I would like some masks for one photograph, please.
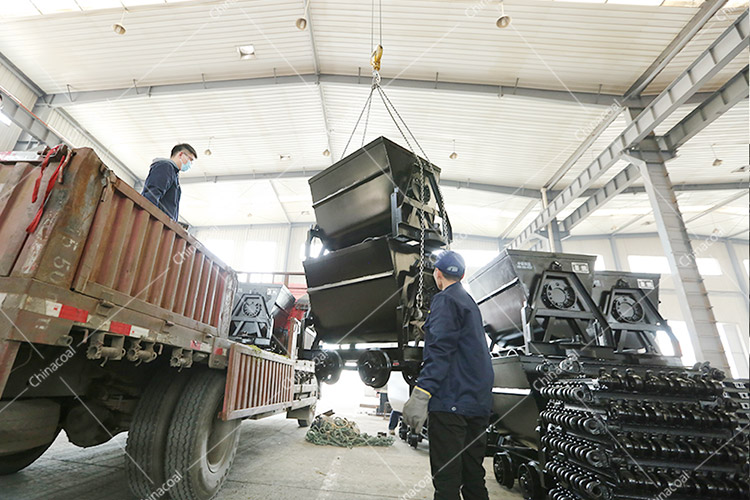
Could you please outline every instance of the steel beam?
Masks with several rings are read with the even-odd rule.
[[[643,107],[643,102],[639,98],[641,93],[648,85],[723,5],[728,0],[711,0],[704,3],[699,10],[643,74],[638,78],[621,99],[614,99],[609,112],[602,119],[595,128],[566,160],[545,185],[546,189],[553,189],[564,176],[620,114],[624,109],[625,105],[632,107]]]
[[[673,152],[739,102],[748,97],[748,65],[684,118],[662,137],[657,137],[655,149],[667,150]],[[594,211],[625,190],[640,177],[640,169],[630,164],[594,194],[563,221],[563,227],[565,231],[569,231]]]
[[[641,94],[654,79],[673,59],[714,15],[726,4],[727,0],[708,0],[702,4],[698,11],[646,70],[631,86],[625,93],[626,96],[636,96]]]
[[[670,182],[667,170],[663,161],[644,161],[639,155],[628,157],[638,167],[644,180],[655,220],[659,237],[671,271],[672,278],[684,320],[687,326],[696,357],[700,361],[709,361],[711,365],[729,373],[729,364],[720,339],[716,321],[701,274],[699,272],[686,227]]]
[[[705,210],[693,216],[684,222],[687,224],[699,219],[734,201],[735,201],[748,194],[747,190],[744,190],[725,199]]]
[[[2,98],[2,112],[16,125],[24,132],[37,141],[52,146],[54,146],[62,143],[72,147],[71,142],[63,137],[63,136],[26,107],[4,88],[0,86],[0,98]]]
[[[503,247],[507,246],[511,242],[507,239],[510,234],[515,228],[531,211],[535,207],[538,202],[537,200],[533,200],[529,202],[504,230],[499,239],[503,241]]]
[[[291,170],[280,172],[268,172],[241,174],[237,174],[209,176],[180,177],[180,185],[209,183],[228,182],[235,182],[259,180],[290,179],[305,179],[310,178],[323,171],[322,170]]]
[[[635,165],[630,164],[598,190],[572,213],[562,221],[564,231],[570,231],[581,222],[589,215],[615,197],[621,193],[640,177],[640,173]]]
[[[674,126],[663,136],[657,139],[661,149],[673,151],[683,145],[723,114],[748,97],[749,91],[748,69],[750,65],[746,66],[701,104]]]
[[[530,236],[543,227],[589,187],[621,158],[622,153],[642,140],[691,96],[749,45],[747,21],[749,12],[745,11],[680,75],[635,118],[624,130],[568,187],[563,190],[511,244],[511,248],[516,248],[523,244]]]
[[[0,91],[3,95],[4,113],[8,114],[12,111],[16,116],[17,121],[10,117],[26,134],[39,142],[50,146],[54,146],[60,143],[64,143],[71,147],[76,146],[63,137],[38,116],[44,107],[48,107],[43,102],[44,91],[38,86],[0,52],[0,63],[26,86],[38,97],[34,107],[34,111],[30,111],[0,86]],[[57,113],[102,153],[108,157],[112,164],[130,176],[134,185],[137,189],[142,180],[136,175],[106,147],[64,110],[60,109]]]
[[[291,85],[329,83],[353,86],[360,85],[369,87],[372,79],[354,75],[312,74],[287,75],[227,80],[203,81],[184,83],[85,91],[76,91],[48,94],[43,97],[43,103],[51,107],[65,107],[78,104],[97,103],[136,98],[144,98],[262,87],[272,87],[278,85]],[[433,80],[423,80],[382,78],[381,85],[396,88],[419,89],[487,95],[498,97],[511,96],[603,106],[609,106],[615,99],[622,100],[622,96],[618,95],[589,92],[572,92],[537,88],[456,82],[437,82]],[[643,96],[631,101],[633,105],[644,106],[653,100],[656,96]],[[687,102],[697,103],[707,94],[697,94]]]
[[[193,184],[227,182],[236,182],[258,180],[289,179],[307,179],[323,171],[316,168],[316,170],[292,170],[280,172],[270,172],[205,176],[181,177],[181,185]],[[541,199],[540,191],[529,188],[441,179],[440,185],[444,187],[473,190],[526,198],[537,201]],[[702,184],[695,184],[689,183],[674,185],[675,191],[712,191],[735,190],[748,188],[748,181]],[[521,218],[510,225],[501,237],[507,237],[509,232],[532,210],[536,203],[532,201],[522,212]],[[634,194],[645,193],[645,186],[631,186],[624,190],[623,193]],[[600,190],[596,189],[589,189],[583,192],[583,196],[593,196]]]

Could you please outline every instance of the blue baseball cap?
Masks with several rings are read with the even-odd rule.
[[[452,251],[446,251],[439,256],[434,266],[447,276],[459,279],[463,277],[465,273],[465,262],[462,256],[456,252]]]

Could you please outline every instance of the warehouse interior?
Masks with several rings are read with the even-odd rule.
[[[416,138],[423,157],[441,169],[439,184],[454,234],[450,247],[465,258],[467,279],[509,249],[595,255],[595,269],[660,274],[658,308],[679,341],[683,366],[709,360],[733,379],[750,379],[750,271],[748,51],[748,1],[736,0],[375,0],[13,0],[0,6],[0,151],[32,151],[62,143],[92,149],[116,175],[140,193],[154,158],[168,156],[173,145],[188,142],[199,152],[191,170],[180,174],[180,221],[207,249],[237,272],[240,284],[283,282],[292,290],[307,288],[304,265],[307,237],[317,218],[308,180],[381,135],[414,152]],[[426,442],[413,449],[398,439],[391,449],[315,449],[293,422],[276,418],[244,422],[236,466],[217,498],[432,498]],[[0,485],[10,499],[131,498],[121,463],[126,437],[78,451],[62,435],[41,459],[15,476],[0,476]],[[371,413],[376,398],[347,370],[338,384],[323,387],[317,410],[332,409],[355,420],[369,433],[385,432],[387,422]],[[372,51],[379,43],[384,51],[377,79],[402,121],[398,123],[378,96],[366,105],[373,84]],[[485,460],[489,498],[525,498],[518,485],[506,490],[494,480],[492,459]]]

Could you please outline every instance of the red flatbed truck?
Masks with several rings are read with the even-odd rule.
[[[187,232],[108,169],[91,149],[59,147],[38,154],[31,152],[0,153],[0,474],[14,473],[34,462],[64,430],[72,443],[86,448],[106,442],[119,432],[128,431],[125,465],[131,490],[138,498],[148,498],[161,488],[175,500],[206,500],[215,496],[229,472],[238,445],[240,421],[245,418],[259,418],[283,412],[304,426],[312,418],[319,391],[313,362],[297,359],[297,351],[285,357],[232,341],[228,335],[237,275]]]

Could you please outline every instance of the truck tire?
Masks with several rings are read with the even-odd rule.
[[[168,432],[174,410],[188,378],[187,374],[180,374],[173,370],[164,370],[157,373],[145,389],[135,409],[127,440],[125,468],[131,492],[138,498],[146,498],[165,483],[165,456]]]
[[[217,494],[226,479],[236,454],[240,432],[240,420],[223,421],[217,416],[222,407],[225,388],[226,376],[224,372],[209,370],[194,373],[179,400],[169,429],[166,452],[166,469],[174,474],[179,474],[179,478],[169,490],[172,500],[209,500]]]
[[[0,476],[12,474],[17,472],[27,467],[37,460],[52,444],[54,442],[54,438],[50,443],[27,450],[7,455],[0,456]],[[55,437],[58,436],[56,432]]]

